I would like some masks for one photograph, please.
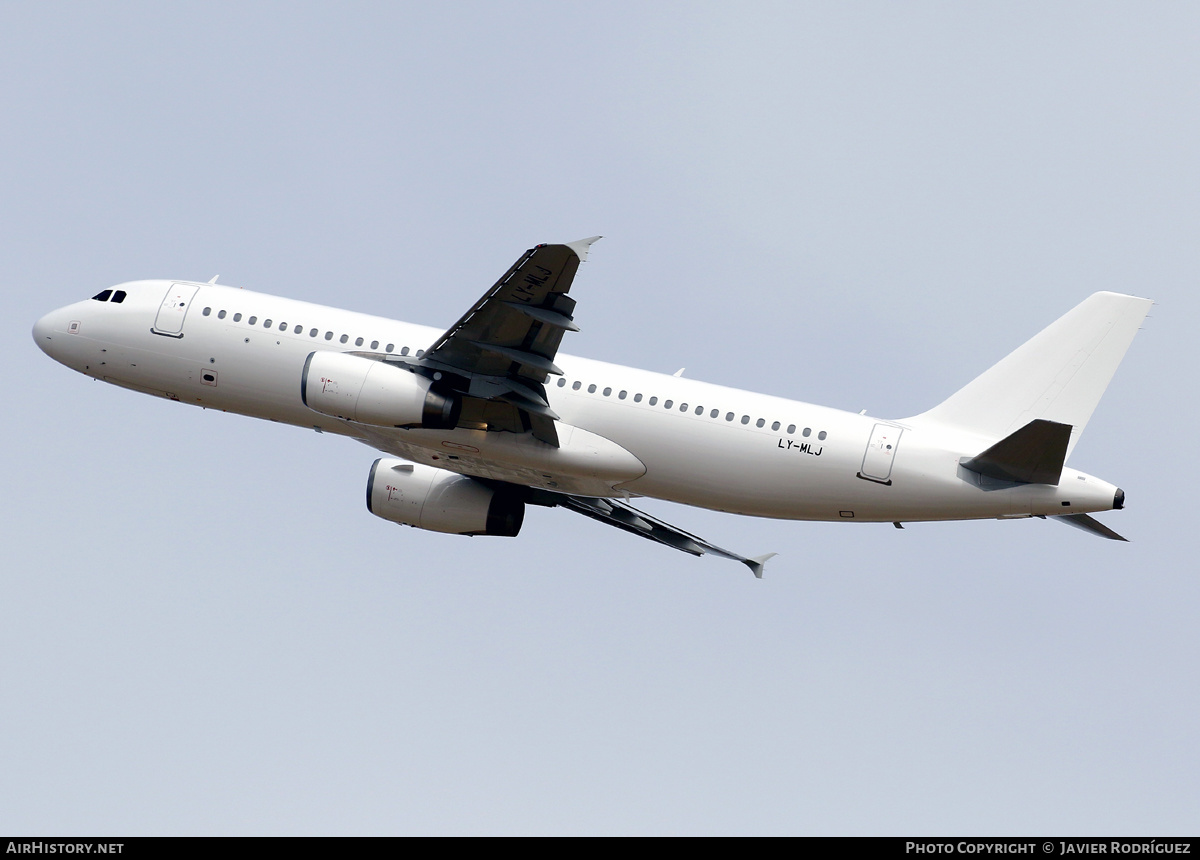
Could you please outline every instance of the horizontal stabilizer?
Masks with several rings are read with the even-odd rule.
[[[1066,457],[1072,429],[1069,425],[1037,418],[993,445],[975,457],[960,461],[964,468],[992,478],[1020,483],[1058,484]]]
[[[1087,514],[1074,514],[1050,517],[1053,519],[1108,539],[1127,542],[1128,540]]]

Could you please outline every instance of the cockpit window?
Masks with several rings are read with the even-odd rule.
[[[126,297],[127,294],[126,291],[120,290],[116,290],[113,294],[111,301],[114,303],[122,303]]]
[[[94,301],[95,300],[102,302],[108,301],[113,292],[111,289],[107,289],[92,297]]]

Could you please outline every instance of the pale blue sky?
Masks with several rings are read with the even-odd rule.
[[[0,585],[0,831],[39,833],[568,833],[1195,834],[1200,801],[1198,584],[1189,431],[1196,422],[1200,16],[1192,4],[106,4],[0,4],[0,254],[8,303],[0,349],[10,373],[0,531],[8,557]],[[647,502],[651,512],[747,555],[778,551],[762,583],[731,562],[674,553],[563,511],[532,509],[517,540],[451,537],[398,528],[369,515],[361,497],[374,452],[353,442],[150,399],[69,373],[36,350],[28,330],[40,314],[126,279],[173,277],[208,280],[440,326],[451,324],[530,245],[604,233],[573,285],[582,332],[568,336],[565,351],[888,417],[932,406],[1095,289],[1149,295],[1156,305],[1070,462],[1125,488],[1129,507],[1101,518],[1132,540],[1120,546],[1044,521],[890,525],[775,523]]]

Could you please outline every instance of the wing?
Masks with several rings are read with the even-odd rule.
[[[449,372],[451,385],[465,395],[462,421],[468,424],[518,432],[532,430],[534,436],[551,444],[559,444],[553,422],[557,417],[549,407],[544,385],[550,374],[562,374],[553,362],[565,331],[578,331],[572,317],[575,303],[567,294],[577,269],[598,236],[567,244],[540,245],[526,252],[486,294],[415,362],[436,371]]]
[[[698,556],[708,553],[743,563],[761,580],[766,562],[777,554],[771,553],[753,558],[748,558],[719,547],[615,499],[593,498],[543,492],[530,501],[539,504],[561,506],[626,531],[676,549]]]

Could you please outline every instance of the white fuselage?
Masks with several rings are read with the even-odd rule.
[[[223,286],[172,281],[139,281],[115,287],[127,293],[122,303],[85,300],[45,315],[33,329],[38,346],[58,361],[96,379],[187,403],[356,437],[397,456],[462,473],[569,492],[618,497],[645,496],[747,515],[806,520],[907,521],[1073,514],[1113,509],[1116,486],[1067,468],[1057,486],[1035,483],[987,490],[958,464],[996,441],[918,418],[892,421],[562,354],[555,359],[565,374],[547,382],[548,401],[563,423],[611,441],[641,462],[642,475],[602,485],[576,473],[507,465],[487,456],[493,441],[520,446],[520,435],[485,431],[372,428],[313,412],[301,400],[301,375],[307,357],[317,350],[415,354],[431,345],[441,333],[438,329]],[[175,321],[165,317],[172,289],[182,292],[186,305]]]

